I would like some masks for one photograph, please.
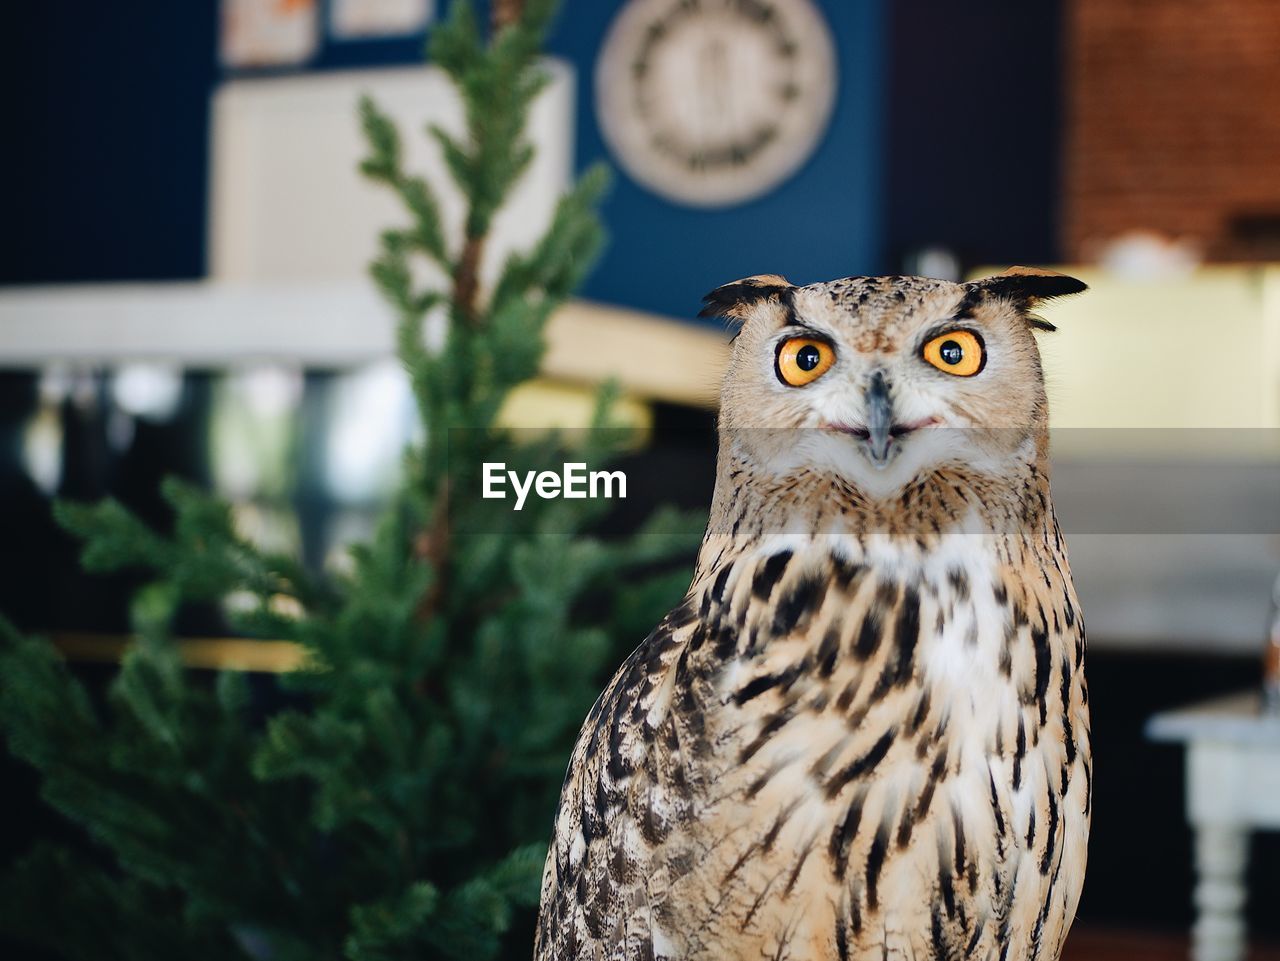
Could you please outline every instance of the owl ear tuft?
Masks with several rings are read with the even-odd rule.
[[[1087,289],[1087,285],[1074,277],[1047,269],[1018,266],[1013,266],[999,274],[972,282],[969,286],[975,290],[1017,301],[1024,311],[1048,299],[1079,293]],[[1053,331],[1057,328],[1048,321],[1027,313],[1027,320],[1030,326],[1044,331]]]
[[[780,301],[789,297],[795,287],[781,275],[763,274],[745,278],[716,288],[703,297],[703,306],[698,315],[700,318],[721,317],[734,321],[742,321],[751,307],[765,300],[776,299]]]
[[[1006,296],[1033,304],[1046,299],[1078,293],[1087,289],[1087,284],[1073,277],[1048,269],[1012,266],[1000,274],[974,281],[972,286],[996,294]]]

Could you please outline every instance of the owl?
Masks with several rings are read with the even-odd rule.
[[[1082,889],[1090,815],[1091,771],[1084,627],[1049,489],[1046,392],[1033,330],[1053,327],[1032,312],[1040,301],[1084,290],[1081,281],[1051,272],[1016,267],[998,276],[963,284],[911,277],[850,278],[798,287],[769,274],[714,289],[703,312],[739,324],[722,390],[717,477],[708,525],[689,592],[623,664],[585,721],[568,769],[544,873],[535,952],[539,961],[726,961],[730,959],[1055,961],[1059,956]]]

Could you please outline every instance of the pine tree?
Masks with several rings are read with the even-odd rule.
[[[431,59],[451,76],[465,102],[465,135],[431,130],[468,205],[461,237],[448,237],[432,185],[404,169],[398,131],[371,101],[360,106],[370,151],[363,172],[403,200],[409,223],[384,233],[372,276],[398,314],[398,345],[422,419],[422,441],[405,454],[405,482],[370,543],[354,547],[346,573],[315,574],[292,558],[261,550],[237,533],[228,504],[174,480],[163,488],[174,517],[171,532],[151,530],[117,502],[56,505],[58,521],[84,541],[83,563],[90,572],[143,571],[147,581],[131,602],[134,638],[105,697],[97,698],[74,678],[49,644],[0,624],[0,722],[10,750],[40,772],[44,800],[83,831],[83,844],[36,844],[0,882],[0,920],[9,935],[68,959],[270,958],[288,961],[527,958],[550,817],[574,735],[606,671],[678,596],[688,575],[663,562],[690,547],[690,525],[663,518],[626,540],[602,540],[585,532],[595,517],[588,501],[541,501],[495,517],[472,467],[487,459],[560,464],[566,457],[561,438],[516,439],[495,424],[508,391],[537,372],[547,317],[577,287],[603,241],[595,210],[606,176],[593,169],[562,199],[544,236],[530,251],[508,258],[491,290],[483,291],[479,271],[493,217],[533,156],[523,132],[528,108],[546,81],[537,60],[554,2],[497,3],[487,32],[464,0],[457,0],[429,43]],[[210,677],[184,670],[170,631],[180,609],[252,597],[226,615],[244,636],[295,640],[307,653],[304,667],[280,679],[290,706],[262,718],[248,678],[233,671]],[[571,459],[599,462],[617,441],[603,396],[593,430]],[[420,258],[440,268],[448,281],[438,289],[414,280]],[[444,317],[445,343],[433,351],[423,333],[428,317]]]

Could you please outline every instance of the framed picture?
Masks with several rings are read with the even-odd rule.
[[[234,68],[289,66],[305,63],[317,52],[319,45],[319,13],[318,0],[223,0],[220,51],[223,65]]]
[[[430,22],[434,14],[434,0],[331,0],[329,30],[332,37],[339,40],[403,35],[420,31]]]

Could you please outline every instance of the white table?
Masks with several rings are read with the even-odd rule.
[[[1194,832],[1194,858],[1197,878],[1193,896],[1197,917],[1193,930],[1192,961],[1242,961],[1246,952],[1246,928],[1243,911],[1247,893],[1245,876],[1250,832],[1256,829],[1280,829],[1280,716],[1262,714],[1259,694],[1244,693],[1151,717],[1146,734],[1153,740],[1187,744],[1186,777],[1187,816]]]

